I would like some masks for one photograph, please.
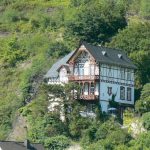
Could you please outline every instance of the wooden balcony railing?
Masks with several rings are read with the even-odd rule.
[[[98,100],[99,96],[98,95],[94,95],[90,94],[91,95],[85,95],[75,96],[75,99],[86,100]]]
[[[75,81],[88,80],[99,80],[99,75],[69,75],[68,78],[70,81]]]

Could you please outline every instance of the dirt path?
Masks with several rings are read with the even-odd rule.
[[[15,121],[14,120],[13,128],[8,137],[7,140],[12,141],[24,141],[26,138],[26,130],[27,122],[25,118],[20,115],[20,117],[19,115]]]

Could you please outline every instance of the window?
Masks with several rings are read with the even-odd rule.
[[[121,75],[121,79],[125,79],[125,69],[123,68],[122,67],[120,71]]]
[[[88,75],[89,73],[89,63],[88,65],[89,56],[87,52],[84,51],[82,52],[81,53],[77,58],[75,61],[74,75],[80,75],[78,76]]]
[[[112,94],[112,87],[108,87],[108,91],[107,92],[109,96]]]
[[[91,68],[90,72],[91,70],[90,75],[94,75],[95,66],[92,64],[91,63],[90,70]]]
[[[125,87],[121,86],[120,89],[120,98],[121,100],[125,100]]]
[[[99,75],[99,68],[98,63],[95,68],[95,75]]]
[[[131,101],[131,88],[128,87],[127,90],[127,100],[130,101]]]
[[[112,71],[111,66],[109,66],[108,71],[108,77],[112,77]]]
[[[131,73],[129,69],[127,69],[127,80],[131,80]]]
[[[89,83],[86,82],[84,85],[84,95],[88,95],[89,93]]]
[[[95,91],[94,84],[95,83],[91,83],[90,92],[90,94],[94,95],[94,89]]]
[[[84,65],[83,64],[79,64],[79,75],[82,75],[80,76],[84,75]]]
[[[74,70],[74,75],[78,75],[79,72],[78,69],[79,71],[78,67],[75,67]]]

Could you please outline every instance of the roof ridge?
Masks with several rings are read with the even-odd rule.
[[[24,143],[24,141],[8,141],[0,140],[0,142],[9,142],[20,143]],[[42,143],[37,143],[36,141],[36,143],[30,142],[32,144],[40,144]]]
[[[92,43],[88,43],[85,41],[81,44],[86,44],[93,47],[100,48],[106,48],[106,49],[115,51],[122,52],[126,54],[125,51],[118,48],[113,48],[105,46],[101,45],[103,46],[95,45],[90,44]]]

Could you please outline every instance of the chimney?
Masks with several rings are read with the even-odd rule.
[[[24,142],[24,146],[28,149],[26,150],[30,149],[30,143],[28,139],[27,138]]]

